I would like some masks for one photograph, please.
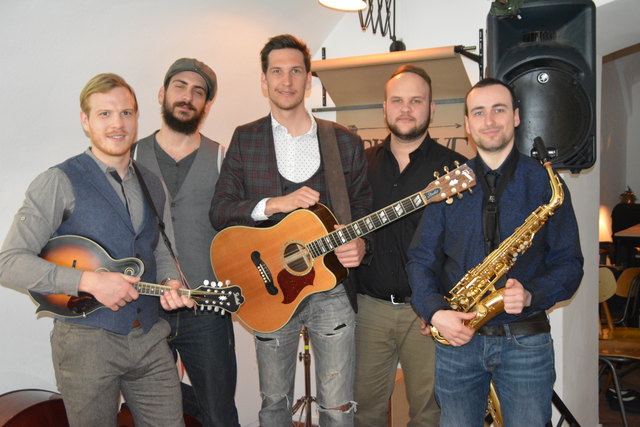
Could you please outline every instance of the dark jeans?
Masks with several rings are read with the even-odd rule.
[[[229,314],[223,316],[214,312],[194,312],[189,309],[182,309],[169,313],[163,312],[162,316],[169,322],[172,331],[167,340],[173,352],[178,352],[192,384],[196,402],[189,401],[189,395],[183,392],[183,406],[186,408],[199,407],[199,413],[193,415],[206,427],[239,427],[238,415],[234,400],[237,372],[233,326]]]

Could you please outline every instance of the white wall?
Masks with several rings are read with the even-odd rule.
[[[315,0],[284,0],[231,2],[220,0],[139,0],[135,2],[116,0],[106,4],[92,0],[67,0],[59,3],[46,0],[23,0],[19,2],[0,1],[0,50],[3,56],[0,79],[4,84],[3,101],[0,105],[0,138],[2,158],[0,200],[0,239],[4,239],[10,220],[21,202],[25,188],[37,173],[88,146],[78,122],[78,95],[85,82],[96,73],[108,71],[122,74],[136,89],[141,108],[140,137],[158,128],[159,118],[156,94],[167,66],[177,57],[194,56],[208,63],[218,74],[221,89],[202,132],[226,145],[235,126],[267,113],[267,104],[260,93],[258,51],[269,36],[290,31],[307,41],[314,52],[326,45],[328,58],[386,52],[390,39],[359,30],[357,14],[344,15],[318,6]],[[595,166],[578,176],[565,176],[577,212],[586,267],[584,282],[570,306],[552,314],[556,347],[558,379],[555,389],[584,426],[597,425],[596,336],[596,246],[600,164]],[[51,321],[33,317],[34,306],[25,295],[0,286],[0,318],[6,326],[0,358],[0,393],[29,386],[55,390],[48,340]],[[450,0],[446,2],[426,2],[422,0],[398,0],[396,35],[411,49],[478,43],[478,29],[484,28],[491,0]],[[251,334],[236,323],[237,350],[239,369],[237,400],[242,425],[257,425],[258,393],[254,350]],[[637,0],[598,1],[611,10],[618,4],[629,5]],[[478,78],[477,65],[467,60],[469,75],[474,83]],[[624,28],[631,15],[623,13],[613,29]],[[317,82],[308,107],[320,105]],[[302,393],[299,371],[296,396]],[[600,55],[612,52],[601,48]]]

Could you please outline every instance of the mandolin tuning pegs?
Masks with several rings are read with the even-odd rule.
[[[436,180],[439,179],[440,175],[436,170],[433,174],[433,175]]]
[[[449,173],[449,169],[448,166],[444,166],[443,168],[445,172],[445,173]]]
[[[457,161],[454,161],[454,165],[455,165],[457,169],[460,165],[459,161],[455,160]]]
[[[445,204],[446,203],[450,205],[453,203],[453,199],[450,197],[449,197],[445,200]]]
[[[469,188],[468,191],[470,194],[473,194],[473,189],[471,188]]]
[[[463,197],[462,193],[458,193],[457,195],[458,199],[462,199]]]

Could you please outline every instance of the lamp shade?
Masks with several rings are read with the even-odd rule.
[[[366,0],[319,0],[319,3],[324,6],[332,9],[344,11],[356,11],[365,9],[367,6]]]

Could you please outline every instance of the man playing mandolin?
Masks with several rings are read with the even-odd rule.
[[[142,188],[143,180],[157,210],[163,212],[165,202],[161,182],[144,168],[134,169],[129,153],[137,133],[138,109],[134,91],[122,78],[114,74],[98,74],[86,84],[80,96],[82,126],[92,145],[82,154],[71,158],[41,174],[29,185],[24,203],[16,215],[0,252],[0,282],[39,293],[77,295],[81,292],[90,294],[106,307],[85,316],[68,318],[56,316],[51,339],[53,361],[57,384],[63,398],[70,426],[115,426],[122,392],[138,426],[184,426],[178,373],[166,340],[169,325],[158,317],[159,306],[155,297],[140,295],[133,286],[139,281],[154,282],[161,277],[173,289],[159,297],[162,306],[166,311],[195,304],[186,297],[178,294],[179,282],[168,277],[177,277],[175,266],[164,244],[160,243],[157,221]],[[141,259],[145,267],[141,278],[114,271],[85,271],[72,267],[84,260],[69,260],[69,266],[57,265],[38,256],[52,236],[78,235],[98,243],[115,259],[134,257]]]

